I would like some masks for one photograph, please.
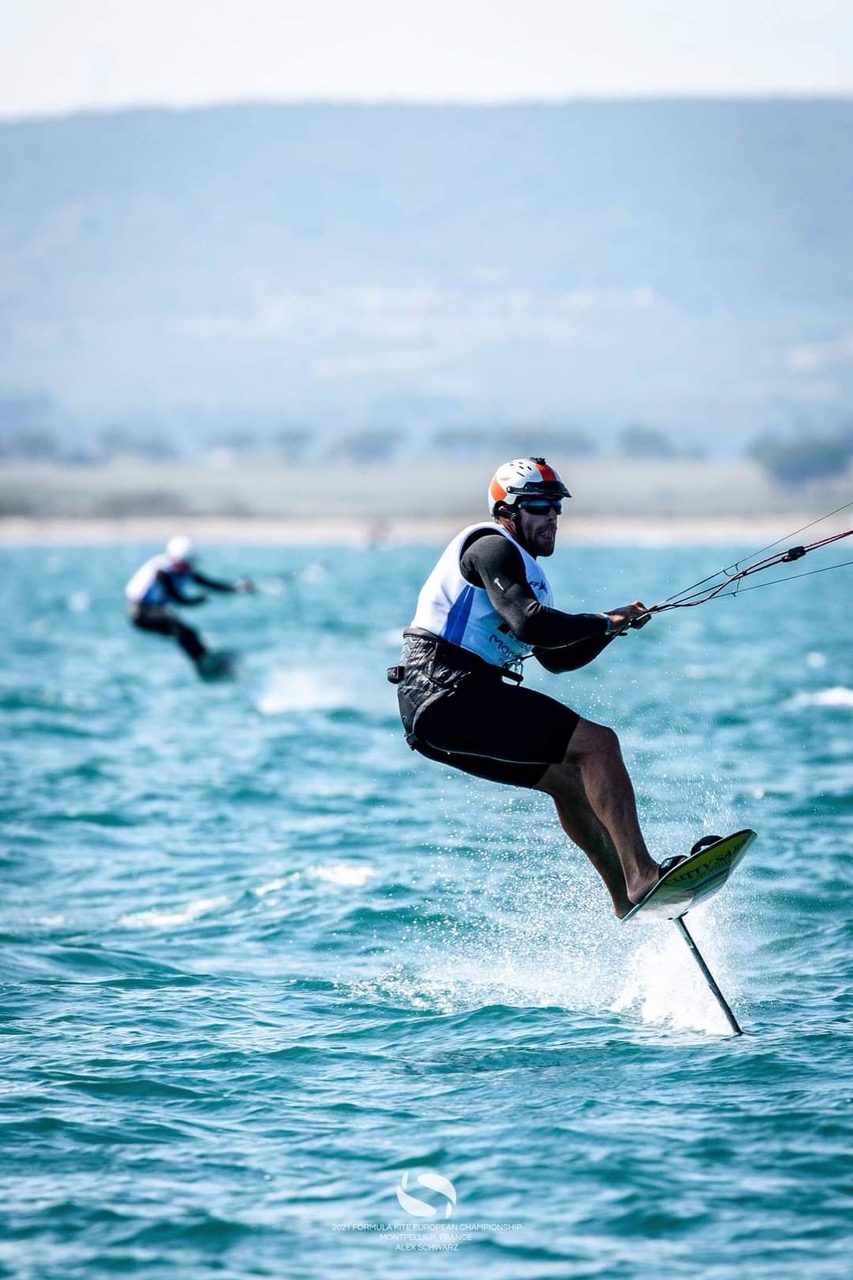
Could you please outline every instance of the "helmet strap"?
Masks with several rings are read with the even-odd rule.
[[[508,528],[516,542],[526,550],[527,550],[525,539],[523,537],[518,520],[518,513],[511,507],[504,506],[503,510],[498,510],[495,515],[495,521]]]

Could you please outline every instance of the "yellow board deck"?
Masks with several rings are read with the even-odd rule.
[[[641,914],[646,920],[659,919],[678,919],[694,907],[714,894],[722,887],[756,838],[756,832],[747,829],[728,836],[694,854],[665,874],[640,903],[622,918],[625,923]]]

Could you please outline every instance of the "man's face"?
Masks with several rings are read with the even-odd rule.
[[[548,504],[538,500],[533,510],[520,505],[516,519],[516,528],[519,535],[519,541],[533,557],[546,557],[553,554],[557,535],[560,503],[556,502]]]

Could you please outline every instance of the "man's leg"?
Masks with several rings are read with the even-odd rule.
[[[462,683],[452,698],[439,698],[419,719],[417,748],[422,754],[472,774],[499,782],[538,789],[552,796],[564,832],[586,853],[608,887],[617,915],[623,916],[658,879],[658,867],[649,855],[640,832],[633,791],[614,732],[578,717],[575,712],[541,693],[491,681],[485,686],[473,680]],[[545,767],[539,762],[562,757],[562,761]]]
[[[619,893],[619,885],[610,849],[614,850],[619,860],[628,902],[633,904],[641,900],[658,879],[658,867],[649,854],[640,829],[633,787],[623,761],[618,739],[611,729],[581,719],[571,738],[563,764],[550,765],[537,786],[554,798],[560,820],[567,833],[587,854],[605,881],[618,914],[625,914],[625,904]],[[588,809],[609,838],[609,845],[589,820]],[[565,820],[585,838],[579,840]],[[582,795],[578,791],[578,772],[580,776]]]
[[[139,629],[174,638],[182,649],[195,664],[207,651],[197,632],[185,624],[175,615],[163,607],[139,607],[132,616],[131,621]]]
[[[632,904],[627,894],[625,879],[618,853],[608,832],[591,808],[585,792],[580,768],[567,763],[559,766],[553,766],[537,788],[551,796],[561,825],[569,839],[585,853],[603,881],[610,894],[616,916],[623,917],[631,908]]]
[[[193,662],[197,664],[200,658],[204,656],[207,651],[197,632],[179,620],[174,618],[172,633],[182,649]]]

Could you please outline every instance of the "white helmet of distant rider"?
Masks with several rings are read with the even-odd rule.
[[[513,516],[519,503],[525,506],[530,502],[558,502],[571,495],[557,472],[543,458],[529,457],[512,460],[501,465],[492,476],[488,491],[489,514],[494,517],[501,515]]]
[[[166,547],[166,553],[173,564],[191,567],[198,558],[198,553],[194,544],[190,538],[183,535],[176,535],[169,540]]]

